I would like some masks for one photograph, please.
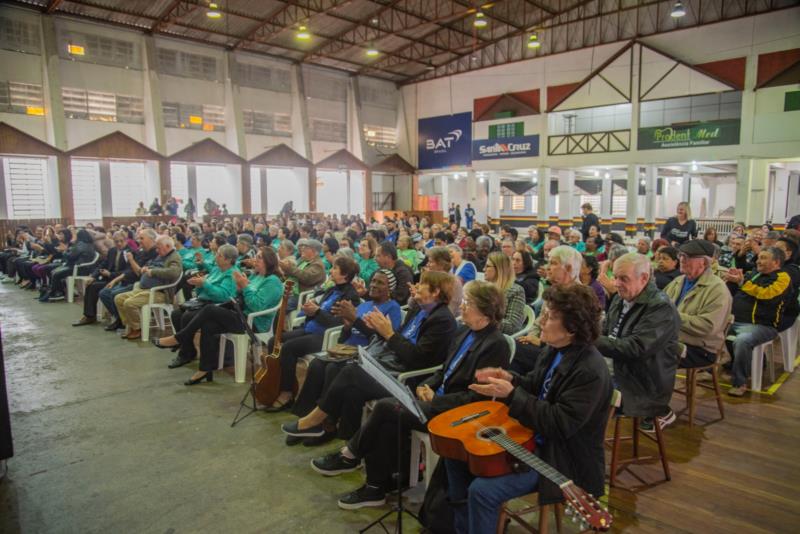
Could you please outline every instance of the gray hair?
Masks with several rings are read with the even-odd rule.
[[[219,247],[217,251],[217,254],[222,256],[232,264],[235,263],[239,255],[237,248],[234,245],[226,244]]]
[[[294,253],[296,249],[295,245],[292,241],[288,239],[283,239],[279,245],[279,249],[284,249],[289,250],[293,253]]]
[[[551,260],[556,259],[562,266],[569,267],[570,275],[573,281],[578,281],[583,263],[583,257],[576,249],[567,245],[561,245],[550,251],[549,258]]]
[[[462,248],[458,245],[454,243],[446,245],[448,246],[445,247],[449,250],[456,252],[460,254],[464,254]]]
[[[171,236],[167,235],[159,235],[155,240],[156,245],[166,245],[171,250],[175,248],[174,240]]]
[[[606,251],[607,259],[613,263],[618,259],[627,254],[628,254],[627,248],[622,245],[618,244],[613,244],[607,252]]]
[[[773,261],[778,261],[779,266],[783,266],[785,260],[785,256],[782,250],[774,246],[769,246],[771,247],[766,247],[761,250],[767,252],[772,256]]]
[[[486,247],[491,250],[493,245],[493,241],[491,237],[484,235],[482,235],[477,238],[476,242],[476,246],[478,249]]]
[[[652,265],[650,260],[647,256],[634,252],[630,253],[626,253],[619,257],[614,264],[615,268],[618,265],[631,264],[634,268],[636,276],[640,276],[645,273],[650,275],[652,270]]]
[[[113,239],[123,239],[127,241],[129,235],[125,232],[120,230],[121,231],[114,232],[112,236]]]
[[[346,257],[352,260],[355,260],[355,255],[354,250],[348,247],[340,247],[337,252],[335,256],[338,257]]]
[[[246,233],[242,233],[237,236],[237,243],[241,242],[245,244],[249,247],[253,247],[253,237],[250,235]]]
[[[151,228],[145,228],[140,230],[140,235],[143,237],[147,237],[152,240],[155,241],[158,236],[157,232]]]

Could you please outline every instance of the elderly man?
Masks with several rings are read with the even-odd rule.
[[[475,240],[476,248],[476,266],[479,272],[483,272],[484,270],[488,255],[492,250],[494,243],[492,238],[485,235],[481,235]]]
[[[551,286],[563,286],[575,283],[580,283],[579,279],[583,261],[582,255],[573,248],[566,245],[561,245],[553,249],[550,253],[550,268],[548,272],[548,281]],[[540,304],[533,326],[529,334],[517,338],[515,357],[509,368],[521,374],[527,373],[533,369],[541,349],[541,318],[543,311],[543,304]]]
[[[710,241],[700,240],[692,240],[681,245],[679,257],[681,274],[664,288],[665,293],[677,308],[680,320],[679,339],[686,347],[686,355],[677,364],[682,368],[704,367],[713,364],[716,359],[716,354],[724,341],[725,327],[732,308],[732,299],[724,282],[712,273],[711,266],[716,247]]]
[[[447,273],[451,273],[452,269],[451,255],[448,247],[434,247],[428,250],[427,255],[428,260],[425,269],[431,271]],[[455,276],[453,284],[453,293],[450,297],[449,308],[454,317],[458,318],[461,313],[461,304],[463,296],[463,285],[459,277]],[[415,304],[412,297],[408,302],[410,307]]]
[[[648,258],[638,253],[627,253],[615,261],[613,266],[614,284],[617,290],[605,319],[601,336],[595,344],[601,353],[613,363],[613,374],[615,383],[622,394],[622,412],[626,415],[645,418],[640,427],[646,431],[654,431],[654,424],[660,424],[661,428],[675,421],[675,416],[669,406],[673,390],[679,355],[678,338],[680,319],[674,305],[666,295],[657,289],[651,277],[651,264]]]
[[[182,264],[181,257],[175,249],[173,239],[168,236],[162,235],[155,238],[155,246],[158,256],[142,267],[131,265],[141,276],[138,287],[129,292],[118,294],[114,299],[121,321],[126,327],[126,331],[122,338],[130,340],[135,340],[141,338],[140,308],[149,302],[150,288],[171,284],[177,281],[182,276]],[[166,291],[157,291],[154,296],[154,301],[160,303],[169,302],[173,298],[175,289],[172,288]],[[133,259],[132,255],[128,255],[129,261]]]
[[[510,259],[512,258],[515,251],[515,243],[512,239],[508,238],[503,240],[501,246],[501,251]]]
[[[110,249],[106,257],[91,274],[93,281],[87,285],[84,292],[83,317],[72,326],[81,326],[96,323],[97,303],[100,292],[108,286],[113,280],[122,275],[128,266],[124,255],[129,251],[126,233],[117,231],[113,236],[114,247]]]
[[[324,282],[326,277],[324,264],[320,255],[322,251],[322,243],[314,239],[301,239],[296,243],[299,254],[299,259],[296,264],[287,258],[281,259],[280,264],[281,270],[286,277],[294,282],[293,295],[289,298],[288,309],[296,309],[299,293],[315,289]]]
[[[255,264],[255,258],[257,254],[252,236],[246,233],[242,233],[237,236],[236,248],[238,252],[238,258],[236,259],[235,266],[240,269],[252,269]]]
[[[134,254],[129,250],[124,254],[126,266],[122,273],[111,280],[99,293],[100,300],[113,318],[112,323],[105,327],[106,331],[114,332],[124,326],[115,302],[117,296],[131,291],[141,274],[141,267],[147,265],[157,257],[156,243],[157,233],[151,229],[142,229],[138,235],[139,250]]]
[[[475,266],[471,261],[463,260],[463,250],[458,244],[451,244],[447,246],[450,255],[452,266],[451,273],[459,279],[462,285],[462,286],[476,278],[476,270]]]
[[[788,298],[792,293],[791,279],[787,273],[781,270],[784,257],[783,251],[775,247],[767,247],[759,253],[754,273],[746,276],[741,269],[730,269],[725,279],[739,288],[733,298],[733,312],[735,321],[730,331],[735,337],[729,349],[732,356],[732,387],[727,393],[732,396],[741,397],[747,392],[747,379],[751,371],[752,352],[755,347],[777,337],[777,329],[781,322]]]
[[[547,235],[547,239],[557,241],[560,245],[562,238],[562,231],[560,227],[554,225],[548,228]]]
[[[375,259],[378,266],[382,269],[389,269],[394,273],[396,280],[396,288],[391,297],[395,300],[402,306],[406,304],[410,296],[410,284],[413,283],[413,274],[410,269],[402,260],[398,259],[397,250],[394,244],[388,241],[380,243]]]

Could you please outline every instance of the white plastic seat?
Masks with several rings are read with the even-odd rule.
[[[515,353],[516,348],[516,344],[515,337],[509,336],[511,335],[504,334],[505,338],[509,345],[510,350],[509,361],[510,364],[513,360]]]
[[[797,351],[798,333],[800,330],[800,317],[791,327],[777,334],[780,340],[783,363],[784,370],[787,372],[792,373],[794,369],[794,363],[797,356]]]
[[[298,317],[299,312],[302,310],[302,306],[311,298],[312,298],[316,290],[308,290],[298,294],[297,308],[291,311],[285,323],[285,331],[289,331],[302,325],[306,317]]]
[[[770,378],[774,383],[775,377],[773,348],[773,341],[769,341],[755,347],[752,352],[751,373],[751,390],[756,391],[761,391],[763,379],[763,367],[765,354],[766,354],[768,371],[770,374]]]
[[[232,333],[224,333],[220,335],[218,370],[224,368],[224,359],[226,342],[230,341],[233,345],[234,349],[234,378],[236,383],[241,383],[245,382],[247,359],[248,351],[250,347],[249,337],[246,333],[242,334]],[[266,315],[274,314],[276,316],[280,309],[280,302],[277,306],[247,315],[247,324],[252,328],[255,318]],[[267,345],[269,341],[273,336],[271,327],[265,332],[256,332],[255,334],[260,343]]]
[[[80,267],[89,267],[94,265],[99,261],[100,255],[97,251],[95,255],[92,261],[84,264],[76,264],[73,268],[72,275],[66,278],[66,293],[67,301],[71,303],[74,302],[74,293],[76,289],[76,282],[81,282],[81,286],[93,280],[91,276],[84,275],[80,276],[78,274]]]
[[[515,339],[521,336],[528,334],[532,329],[534,325],[535,319],[535,312],[531,306],[526,305],[524,308],[525,316],[525,321],[521,330],[511,335],[511,337]]]
[[[424,444],[425,448],[424,475],[424,486],[426,490],[429,485],[430,480],[434,470],[440,458],[432,449],[430,441],[430,437],[428,433],[412,430],[411,435],[411,449],[409,479],[409,487],[415,487],[418,485],[419,471],[419,462],[421,451],[421,444]]]
[[[485,273],[483,272],[476,272],[476,275],[475,280],[480,281],[485,281]]]
[[[149,335],[151,323],[151,314],[155,314],[156,323],[163,332],[165,326],[165,316],[168,317],[173,310],[173,304],[169,302],[162,303],[153,301],[156,291],[162,291],[177,287],[182,277],[178,277],[175,281],[169,284],[150,288],[149,293],[148,303],[143,306],[140,311],[141,333],[141,338],[143,342],[149,341]],[[175,325],[171,325],[174,333],[175,331]]]

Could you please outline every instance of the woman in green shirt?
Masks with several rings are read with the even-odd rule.
[[[379,267],[375,259],[375,255],[377,250],[377,243],[373,238],[366,237],[361,239],[358,245],[358,253],[356,259],[360,269],[359,276],[364,282],[367,287],[373,275],[377,271]]]
[[[206,380],[213,381],[213,373],[219,362],[219,334],[226,333],[244,334],[245,330],[242,318],[233,308],[213,305],[206,305],[197,312],[189,323],[174,335],[157,340],[153,343],[162,348],[180,346],[179,359],[184,352],[186,357],[197,357],[189,353],[195,351],[193,342],[196,331],[200,331],[200,360],[199,371],[183,384],[194,385]],[[271,247],[265,246],[259,249],[255,264],[255,271],[249,278],[230,267],[223,272],[229,272],[234,280],[236,291],[240,293],[244,302],[243,311],[245,316],[275,307],[280,303],[283,293],[283,284],[276,275],[278,263],[277,255]],[[258,332],[267,331],[271,325],[273,314],[254,318],[253,327]]]

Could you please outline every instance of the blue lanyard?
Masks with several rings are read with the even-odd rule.
[[[424,320],[429,314],[424,310],[420,310],[418,314],[406,325],[402,332],[402,336],[412,343],[416,344],[419,334],[419,328]]]
[[[552,379],[556,368],[560,363],[563,357],[563,353],[558,352],[551,365],[546,375],[538,398],[541,400],[544,400],[552,384]]]
[[[444,386],[474,342],[475,336],[473,332],[470,332],[465,338],[446,370],[443,378],[442,383],[436,391],[437,395],[444,395]]]

